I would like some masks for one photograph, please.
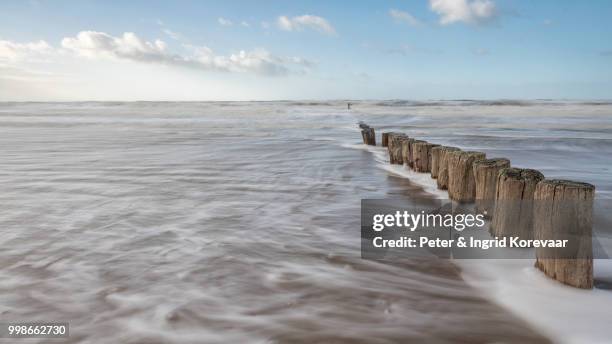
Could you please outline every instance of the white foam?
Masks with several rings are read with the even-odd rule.
[[[384,147],[361,144],[351,144],[345,143],[341,145],[346,148],[359,149],[368,151],[372,153],[377,163],[377,167],[394,174],[408,179],[413,183],[422,187],[424,191],[431,194],[440,199],[448,199],[448,195],[446,191],[438,189],[436,181],[432,179],[430,173],[422,173],[416,172],[410,169],[405,165],[393,165],[389,163],[388,150]]]
[[[454,260],[462,269],[462,275],[468,284],[478,289],[487,297],[521,317],[527,320],[544,334],[559,343],[610,343],[612,331],[610,327],[610,311],[612,307],[612,292],[605,290],[583,290],[567,286],[550,279],[534,267],[534,259],[472,259],[470,260]],[[595,260],[595,277],[612,277],[612,260]]]
[[[436,181],[432,179],[429,173],[422,173],[416,172],[410,169],[405,165],[392,165],[388,163],[382,163],[378,166],[392,173],[409,179],[412,182],[422,187],[424,191],[433,195],[439,199],[448,199],[448,195],[446,191],[438,189]]]

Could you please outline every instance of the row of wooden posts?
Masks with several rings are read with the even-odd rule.
[[[536,266],[548,276],[565,284],[580,288],[591,289],[593,285],[592,224],[592,211],[595,189],[593,185],[585,183],[554,179],[546,179],[542,173],[536,170],[511,167],[510,160],[503,158],[487,159],[484,152],[462,150],[456,147],[443,146],[414,138],[402,133],[386,132],[382,134],[382,146],[387,147],[391,164],[403,164],[417,172],[428,173],[436,180],[439,189],[447,190],[451,200],[461,203],[475,202],[476,209],[491,219],[490,226],[491,234],[496,237],[517,236],[521,239],[551,239],[560,231],[573,234],[575,253],[574,258],[551,258],[550,252],[543,248],[536,248]],[[374,128],[360,122],[364,144],[376,145]],[[570,204],[571,208],[559,206],[560,202]]]

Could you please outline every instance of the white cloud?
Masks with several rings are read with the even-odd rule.
[[[405,22],[412,26],[418,26],[421,24],[420,21],[413,16],[409,13],[407,12],[394,9],[389,10],[389,15],[394,19],[401,22]]]
[[[460,22],[471,24],[479,24],[492,20],[497,14],[497,10],[495,4],[492,0],[429,0],[431,10],[437,13],[440,17],[440,24],[445,25]]]
[[[127,32],[118,38],[102,32],[88,31],[83,31],[78,33],[76,37],[67,37],[62,40],[62,47],[75,53],[79,56],[91,58],[111,58],[148,63],[155,63],[216,71],[246,73],[247,72],[264,75],[283,75],[291,73],[302,73],[312,67],[312,63],[300,58],[292,57],[288,58],[274,56],[264,49],[258,49],[251,51],[242,50],[228,56],[215,55],[211,48],[203,46],[196,46],[184,45],[192,54],[184,56],[168,52],[166,44],[162,40],[149,41],[143,40],[135,34]]]
[[[51,52],[52,50],[51,46],[46,42],[42,40],[36,42],[18,43],[6,40],[0,40],[0,60],[11,61],[15,61],[35,58],[39,58]]]
[[[231,20],[221,17],[218,18],[218,23],[223,26],[232,26],[233,24],[233,22]]]
[[[271,28],[270,27],[270,23],[266,21],[263,21],[260,23],[262,28],[265,29]]]
[[[304,15],[300,16],[297,16],[290,18],[286,16],[282,16],[278,17],[277,22],[279,28],[286,31],[301,31],[307,28],[309,28],[322,33],[330,35],[334,35],[336,32],[332,25],[324,18],[322,17],[311,15]]]
[[[106,33],[93,31],[81,31],[74,37],[66,37],[61,42],[62,47],[72,51],[81,56],[89,57],[93,58],[98,57],[113,57],[138,61],[155,62],[162,62],[167,60],[172,57],[165,53],[166,45],[163,41],[159,40],[152,42],[143,40],[133,33],[129,32],[124,33],[121,37],[114,37]]]
[[[250,27],[250,24],[246,21],[242,21],[241,24],[241,26],[246,27]]]
[[[207,47],[193,47],[195,53],[193,57],[186,60],[188,63],[201,68],[232,72],[253,72],[259,74],[272,76],[285,75],[294,72],[304,72],[313,65],[306,60],[295,57],[291,57],[287,58],[274,56],[264,49],[258,49],[251,51],[246,51],[242,50],[228,56],[220,56],[214,55],[213,51]],[[299,66],[298,70],[293,69],[293,66]]]

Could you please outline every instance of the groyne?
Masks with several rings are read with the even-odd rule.
[[[385,132],[381,136],[382,146],[387,148],[390,163],[402,165],[417,172],[428,173],[436,180],[438,189],[448,191],[449,199],[459,204],[475,203],[475,209],[489,218],[491,235],[498,237],[517,237],[523,240],[568,240],[571,247],[565,249],[535,248],[536,267],[547,276],[564,284],[578,288],[593,289],[592,214],[595,187],[590,184],[568,180],[546,179],[542,173],[536,170],[511,167],[511,160],[501,157],[487,158],[484,152],[465,151],[456,147],[444,146],[416,138],[405,133]],[[376,145],[374,128],[360,121],[363,144]]]

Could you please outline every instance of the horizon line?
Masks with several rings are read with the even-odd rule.
[[[517,102],[531,102],[538,101],[542,102],[557,101],[571,102],[575,101],[580,102],[612,102],[612,98],[426,98],[428,99],[420,98],[338,98],[322,99],[312,98],[310,99],[267,99],[269,100],[257,99],[225,100],[224,99],[212,100],[147,100],[143,99],[139,100],[124,100],[114,99],[102,100],[98,99],[78,100],[0,100],[0,103],[107,103],[112,102],[135,103],[153,102],[160,103],[165,102],[169,103],[176,102],[191,102],[195,103],[202,102],[296,102],[346,102],[395,101],[432,102],[459,102],[482,101],[494,102],[498,101]]]

